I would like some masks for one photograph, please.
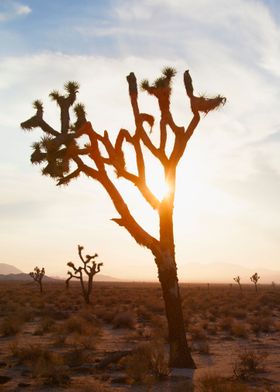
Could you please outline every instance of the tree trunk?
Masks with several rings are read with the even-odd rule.
[[[156,258],[156,262],[158,267],[158,274],[162,289],[168,325],[168,330],[170,350],[170,354],[169,363],[171,367],[196,369],[196,367],[190,353],[186,338],[186,334],[183,316],[181,300],[177,275],[177,269],[175,259],[175,252],[173,230],[173,206],[168,197],[161,203],[160,214],[160,240],[161,256]]]
[[[87,304],[89,304],[90,303],[89,294],[85,287],[85,284],[81,275],[80,280],[80,281],[82,289],[83,296],[86,303]]]
[[[88,305],[90,303],[90,299],[92,290],[93,279],[93,275],[89,275],[88,279],[87,290],[86,297],[87,295],[87,299],[86,301]]]
[[[89,295],[90,294],[86,293],[84,295],[85,302],[86,304],[90,304],[90,300]]]
[[[159,278],[161,284],[165,306],[165,310],[168,324],[168,332],[170,351],[169,363],[170,367],[195,369],[196,367],[190,353],[190,350],[187,343],[180,294],[178,283],[175,261],[172,257],[166,255],[162,259],[157,261],[158,266]]]

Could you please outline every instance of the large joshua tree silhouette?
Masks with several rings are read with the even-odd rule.
[[[70,108],[74,105],[79,86],[75,81],[65,84],[66,95],[61,94],[57,91],[51,92],[50,97],[59,105],[61,126],[59,132],[43,120],[43,104],[38,100],[34,102],[35,115],[20,125],[27,131],[39,126],[45,135],[33,147],[31,162],[35,164],[46,163],[41,172],[57,180],[57,185],[67,184],[81,174],[99,182],[105,189],[112,201],[119,216],[112,220],[127,230],[137,243],[147,248],[152,252],[157,266],[159,279],[162,289],[168,325],[170,352],[170,367],[196,368],[187,344],[178,282],[173,229],[173,214],[177,166],[194,131],[200,120],[200,112],[205,114],[225,103],[226,99],[219,95],[213,98],[194,95],[192,80],[188,70],[184,74],[184,83],[192,114],[191,120],[187,126],[179,126],[175,123],[170,109],[171,83],[176,71],[172,68],[165,68],[159,78],[152,85],[145,79],[141,84],[141,88],[157,100],[160,112],[159,133],[159,144],[155,144],[145,126],[152,129],[155,118],[150,114],[141,112],[138,103],[138,90],[136,76],[131,72],[127,77],[129,92],[136,129],[132,132],[122,128],[113,142],[107,131],[102,134],[93,129],[91,122],[87,121],[84,105],[77,103],[74,107],[76,119],[74,123],[70,123]],[[113,167],[117,177],[125,179],[134,185],[149,205],[159,214],[159,238],[156,238],[143,229],[133,216],[121,193],[110,176],[109,167]],[[156,197],[148,186],[146,178],[146,150],[162,165],[169,190],[161,200]],[[136,173],[127,169],[124,151],[125,142],[129,144],[134,150],[136,161]],[[171,152],[167,154],[167,140],[173,134],[173,142]],[[88,138],[88,143],[82,147],[78,144],[81,136]]]

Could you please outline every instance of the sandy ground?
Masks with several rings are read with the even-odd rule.
[[[30,375],[25,366],[16,364],[16,360],[11,355],[11,345],[15,341],[14,337],[5,337],[0,338],[0,377],[8,377],[9,381],[0,385],[0,391],[58,391],[62,390],[73,391],[95,391],[95,381],[96,376],[102,379],[108,385],[110,390],[119,391],[125,391],[129,390],[137,392],[146,391],[172,391],[175,385],[186,379],[195,381],[205,373],[214,372],[220,375],[231,377],[233,373],[233,366],[240,348],[249,346],[256,350],[269,353],[266,362],[266,367],[268,371],[258,375],[258,379],[251,384],[261,386],[268,385],[280,385],[280,343],[279,336],[272,336],[268,334],[258,338],[253,336],[249,339],[231,340],[225,336],[213,336],[209,342],[210,349],[208,354],[192,353],[198,368],[194,371],[177,369],[173,369],[168,380],[156,384],[150,387],[133,385],[128,385],[116,383],[125,376],[113,367],[104,370],[102,374],[95,369],[95,363],[75,370],[71,379],[71,383],[65,388],[42,386]],[[95,349],[96,358],[98,362],[111,353],[130,350],[140,341],[135,338],[135,332],[125,329],[114,329],[110,326],[103,324],[103,333]],[[25,323],[24,328],[15,339],[19,345],[32,344],[39,344],[45,346],[52,346],[53,335],[37,336],[33,334],[36,328],[36,321]]]

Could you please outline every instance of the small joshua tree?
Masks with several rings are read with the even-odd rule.
[[[258,291],[257,285],[259,278],[260,280],[260,277],[257,272],[251,276],[250,279],[255,286],[256,294]]]
[[[240,276],[236,276],[238,277],[234,277],[233,280],[238,284],[241,294],[242,292],[242,287],[240,282],[241,280]]]
[[[68,271],[69,278],[66,281],[66,286],[68,289],[70,280],[73,278],[80,280],[81,285],[82,289],[82,293],[85,301],[88,305],[90,302],[90,296],[92,291],[93,283],[93,278],[96,274],[100,272],[100,267],[103,266],[103,263],[96,263],[94,258],[98,257],[98,254],[82,256],[83,246],[78,245],[78,253],[81,260],[83,264],[83,266],[76,267],[73,262],[68,262],[67,265],[72,268],[74,272]],[[84,280],[85,277],[87,277],[87,281]]]
[[[36,282],[39,284],[40,291],[41,293],[43,292],[42,281],[45,274],[45,271],[44,266],[41,270],[40,268],[36,266],[34,269],[34,272],[30,272],[29,274],[34,280]]]

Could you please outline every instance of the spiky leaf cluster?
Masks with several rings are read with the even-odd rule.
[[[43,112],[43,104],[41,100],[35,100],[33,103],[33,108],[37,110],[42,110]]]
[[[75,139],[79,137],[78,132],[80,128],[86,121],[86,112],[83,104],[77,103],[74,107],[74,112],[76,120],[72,126],[70,122],[69,108],[74,104],[79,87],[78,82],[67,82],[64,86],[66,93],[65,95],[60,94],[57,90],[52,91],[49,95],[58,105],[61,111],[61,130],[57,131],[44,121],[43,116],[43,103],[39,100],[33,101],[33,106],[36,110],[36,114],[25,122],[21,123],[21,127],[26,130],[31,130],[38,127],[43,130],[44,136],[37,142],[32,145],[31,163],[36,164],[41,164],[46,163],[42,170],[42,174],[47,175],[59,180],[59,183],[67,183],[67,178],[64,182],[64,177],[69,173],[71,160],[75,159],[78,154],[78,145]]]
[[[44,266],[41,270],[37,265],[34,269],[34,272],[30,272],[29,275],[36,281],[41,281],[43,278],[45,274],[45,271]]]
[[[86,113],[84,104],[81,103],[77,103],[74,107],[74,112],[76,116],[76,121],[73,126],[72,129],[74,131],[78,131],[81,126],[86,122]]]
[[[51,176],[56,179],[60,178],[68,173],[70,168],[70,162],[71,158],[74,154],[75,148],[77,148],[76,142],[73,137],[69,133],[65,138],[64,143],[57,137],[46,136],[42,137],[40,141],[33,144],[33,152],[31,155],[31,162],[34,164],[40,164],[46,162],[46,166],[42,170],[42,174]]]
[[[68,94],[73,94],[78,92],[79,88],[80,87],[78,82],[74,81],[70,81],[64,84],[64,88]]]
[[[157,90],[164,90],[162,89],[168,90],[168,91],[170,95],[171,89],[171,82],[172,78],[176,75],[176,71],[175,69],[170,67],[167,67],[162,70],[162,76],[156,79],[153,84],[150,85],[149,80],[145,79],[141,82],[141,86],[142,90],[146,91],[150,94],[152,95],[156,95],[160,92]]]
[[[257,272],[253,274],[250,278],[250,280],[253,282],[251,283],[257,284],[257,283],[260,278],[260,277]]]

